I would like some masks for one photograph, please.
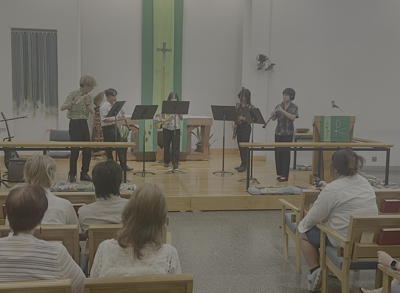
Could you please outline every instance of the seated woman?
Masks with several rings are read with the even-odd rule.
[[[103,241],[99,246],[93,264],[90,275],[92,277],[120,276],[135,275],[160,274],[177,274],[181,273],[181,268],[180,263],[176,249],[172,246],[168,244],[163,244],[163,239],[166,232],[167,213],[166,200],[163,193],[157,185],[148,183],[137,190],[123,211],[122,219],[123,227],[120,231],[116,240],[112,239]]]
[[[78,293],[84,292],[84,284],[85,276],[79,267],[74,261],[66,249],[62,244],[40,240],[33,236],[33,231],[41,222],[48,207],[48,198],[45,191],[42,187],[35,185],[26,185],[11,190],[6,201],[6,208],[9,222],[12,232],[8,237],[0,238],[0,281],[25,281],[38,280],[61,279],[70,279],[72,283],[73,292]]]
[[[121,218],[122,212],[128,201],[128,199],[122,198],[120,196],[120,187],[122,180],[122,169],[114,160],[110,160],[96,164],[92,172],[92,178],[95,189],[96,197],[96,202],[83,206],[78,210],[79,220],[82,231],[87,231],[89,224],[110,224],[121,223]]]
[[[78,218],[74,209],[70,201],[57,197],[50,191],[56,172],[56,166],[55,162],[51,157],[44,155],[34,155],[26,161],[24,168],[24,174],[25,182],[28,184],[38,185],[45,189],[48,202],[48,207],[41,224],[78,224]]]
[[[387,253],[382,251],[378,251],[378,262],[383,265],[392,268],[392,269],[400,272],[400,262],[394,259],[388,254]],[[400,282],[397,280],[393,280],[391,286],[391,292],[394,293],[400,293]],[[383,292],[383,288],[378,288],[380,289],[369,290],[365,289],[361,289],[361,292],[366,293],[381,293]]]
[[[320,231],[315,225],[322,223],[346,237],[351,216],[358,215],[369,215],[374,216],[378,215],[375,192],[367,180],[357,173],[363,164],[363,158],[357,155],[353,150],[347,148],[336,151],[332,157],[332,166],[339,177],[329,184],[325,184],[317,199],[307,214],[298,225],[298,231],[303,234],[303,239],[301,242],[301,248],[306,261],[310,270],[308,277],[309,290],[314,291],[319,288],[321,279],[321,270],[319,266]],[[338,242],[334,239],[329,238],[328,243],[334,246],[338,246]]]

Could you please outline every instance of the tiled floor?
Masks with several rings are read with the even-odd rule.
[[[279,211],[226,211],[222,212],[204,212],[170,213],[170,228],[173,245],[178,249],[183,271],[194,275],[194,293],[215,293],[228,292],[233,293],[256,292],[275,292],[284,293],[307,292],[306,277],[307,268],[303,264],[303,274],[295,273],[293,248],[289,250],[290,256],[289,263],[285,262],[281,252],[280,215]],[[352,273],[353,287],[353,292],[358,292],[356,287],[360,285],[369,287],[373,286],[374,280],[374,271]],[[329,284],[330,292],[335,293],[340,291],[339,281],[330,278]]]

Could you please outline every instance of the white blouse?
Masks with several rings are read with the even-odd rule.
[[[104,241],[100,244],[96,253],[92,268],[90,273],[90,277],[130,276],[157,274],[181,274],[181,268],[177,250],[172,246],[168,244],[163,244],[160,249],[156,249],[153,245],[146,246],[142,251],[143,256],[142,259],[138,259],[134,256],[132,248],[124,248],[120,247],[117,241],[113,239],[109,239]]]
[[[357,173],[356,175],[352,176],[341,177],[328,184],[321,192],[310,210],[298,225],[298,232],[305,233],[317,224],[324,223],[330,228],[336,231],[346,237],[350,221],[350,217],[355,215],[362,216],[374,216],[378,215],[378,210],[376,202],[376,196],[372,187],[366,179]],[[329,238],[330,242],[335,246],[339,244],[337,240],[333,238]]]

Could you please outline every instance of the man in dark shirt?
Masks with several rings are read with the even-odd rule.
[[[294,120],[299,117],[298,114],[298,107],[292,102],[295,97],[295,91],[291,88],[286,88],[283,92],[283,99],[282,103],[276,106],[271,116],[273,121],[277,120],[277,124],[275,132],[275,142],[292,142],[294,133]],[[282,148],[275,150],[275,159],[277,178],[278,181],[283,182],[288,181],[289,170],[290,160],[290,150]]]

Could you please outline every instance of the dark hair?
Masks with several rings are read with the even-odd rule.
[[[341,149],[335,152],[332,157],[332,166],[340,176],[352,176],[357,174],[358,170],[363,167],[364,162],[364,158],[356,154],[353,150],[349,148],[344,148],[346,149]]]
[[[292,88],[286,88],[284,89],[282,94],[290,97],[290,99],[292,102],[295,98],[295,90]]]
[[[92,178],[95,189],[96,196],[103,198],[108,198],[112,195],[120,195],[120,187],[122,180],[122,169],[115,161],[111,160],[107,160],[107,161],[96,164],[92,171]]]
[[[106,96],[115,96],[113,97],[117,96],[117,91],[115,89],[111,88],[108,89],[104,91],[106,92],[104,92]]]
[[[40,224],[48,207],[48,201],[46,195],[46,191],[38,185],[25,185],[25,186],[14,188],[9,193],[6,202],[6,210],[9,223],[12,230],[15,235],[21,232],[31,231]]]
[[[241,90],[238,94],[238,98],[241,100],[243,97],[245,101],[247,103],[245,104],[251,105],[251,94],[250,90],[244,87],[243,86]]]
[[[177,93],[175,92],[170,92],[167,98],[167,101],[170,101],[175,98],[177,100],[179,100],[179,97]]]

